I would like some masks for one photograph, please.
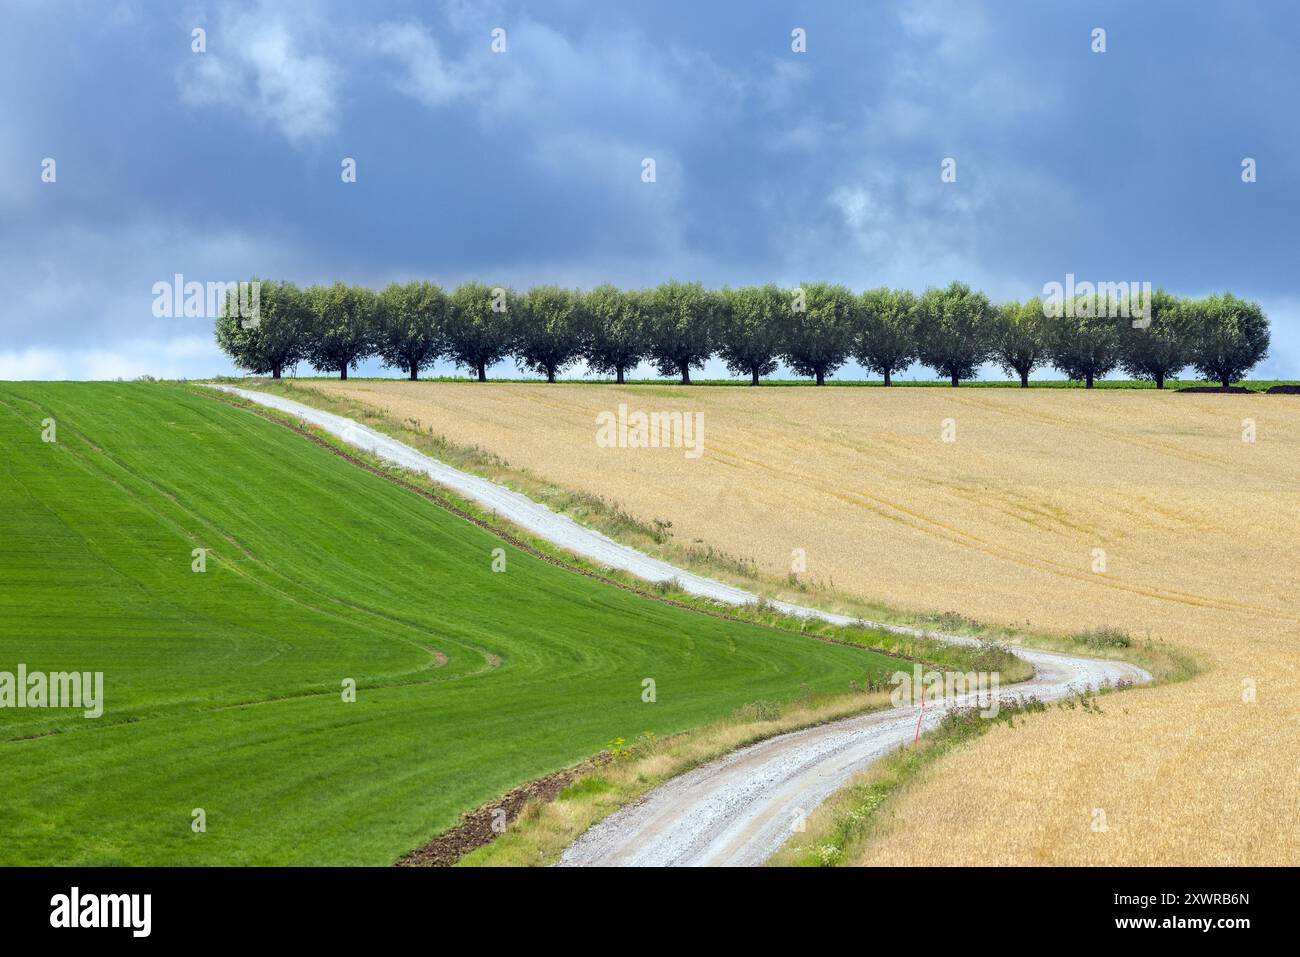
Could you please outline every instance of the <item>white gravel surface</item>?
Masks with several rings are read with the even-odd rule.
[[[646,866],[749,866],[762,864],[790,837],[803,817],[877,758],[913,739],[919,719],[922,733],[936,726],[947,708],[971,705],[987,707],[989,700],[963,694],[948,700],[890,709],[778,736],[739,750],[664,783],[637,802],[619,810],[589,830],[562,855],[561,865]],[[1018,648],[1014,651],[1036,667],[1033,679],[1000,690],[999,701],[1031,696],[1048,701],[1110,681],[1146,682],[1151,676],[1136,666]]]
[[[798,822],[866,765],[914,736],[919,716],[923,733],[937,724],[945,708],[974,703],[968,695],[951,700],[886,710],[772,738],[732,753],[671,780],[594,826],[563,854],[561,865],[758,865],[771,856],[791,834]],[[735,605],[754,603],[759,597],[742,589],[692,573],[618,543],[503,486],[456,469],[353,420],[274,395],[223,385],[212,387],[296,416],[360,449],[427,476],[536,535],[605,566],[620,569],[653,583],[676,579],[687,592]],[[1033,679],[1001,690],[1002,701],[1032,695],[1045,702],[1109,682],[1149,683],[1151,675],[1134,665],[1017,647],[1015,653],[1035,666]],[[859,619],[784,602],[771,602],[772,606],[788,614],[851,625]],[[865,623],[900,633],[972,645],[975,640],[886,623]]]

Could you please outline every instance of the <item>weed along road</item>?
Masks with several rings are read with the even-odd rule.
[[[759,865],[769,858],[790,834],[795,823],[875,759],[938,724],[947,708],[989,704],[987,696],[956,694],[921,706],[909,704],[782,735],[731,753],[661,785],[634,804],[617,811],[583,835],[561,858],[564,865]],[[229,386],[213,387],[294,416],[355,446],[402,467],[419,472],[531,532],[577,554],[656,583],[676,579],[687,592],[738,606],[759,600],[755,594],[676,567],[618,543],[507,488],[449,466],[357,421],[284,398]],[[995,692],[1001,702],[1034,698],[1046,702],[1105,685],[1147,683],[1152,677],[1137,665],[1018,647],[1013,651],[1035,667],[1033,679]],[[784,602],[771,602],[780,612],[845,625],[858,619]],[[867,622],[895,632],[971,644],[973,639],[890,624]]]

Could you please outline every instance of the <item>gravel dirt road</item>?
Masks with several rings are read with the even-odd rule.
[[[936,726],[947,708],[962,706],[988,707],[988,698],[962,695],[925,705],[894,708],[775,737],[737,751],[667,782],[593,827],[565,852],[560,863],[569,866],[758,866],[778,850],[801,819],[873,761],[914,738],[919,720],[922,733]],[[1035,666],[1033,679],[999,691],[999,701],[1033,696],[1046,702],[1106,682],[1149,682],[1148,673],[1128,663],[1096,661],[1035,650],[1015,649]]]

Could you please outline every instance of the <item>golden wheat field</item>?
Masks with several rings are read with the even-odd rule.
[[[371,404],[462,444],[477,445],[559,486],[603,496],[643,521],[669,520],[675,544],[709,544],[774,576],[787,576],[798,548],[806,555],[805,579],[912,612],[958,612],[984,622],[1058,631],[1110,626],[1174,644],[1196,656],[1204,670],[1192,680],[1106,698],[1100,716],[1054,710],[1011,729],[999,728],[952,757],[894,805],[864,864],[931,863],[1300,864],[1300,398],[1118,391],[906,388],[773,388],[378,382],[354,381],[311,385]],[[630,411],[702,413],[703,455],[689,458],[681,448],[606,448],[596,445],[597,416],[623,405]]]

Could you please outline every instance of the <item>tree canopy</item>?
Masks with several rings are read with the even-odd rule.
[[[653,290],[649,298],[648,354],[663,376],[680,375],[682,384],[690,384],[690,370],[702,366],[715,352],[715,324],[717,309],[717,299],[699,283],[686,283],[673,280],[664,283]]]
[[[1227,292],[1187,303],[1188,320],[1193,330],[1191,363],[1203,377],[1227,387],[1245,377],[1247,372],[1266,357],[1270,344],[1268,320],[1258,304],[1240,299]]]
[[[355,369],[361,360],[373,354],[375,346],[375,321],[378,296],[368,288],[346,285],[340,282],[328,286],[314,286],[305,291],[311,314],[310,331],[305,355],[316,369],[323,371],[339,371],[341,379],[347,379],[349,368]]]
[[[512,303],[517,304],[517,297],[502,287],[489,287],[481,283],[469,282],[456,287],[450,298],[445,327],[446,354],[456,365],[466,368],[477,375],[478,381],[486,381],[486,369],[509,355],[511,336],[509,313]]]
[[[1188,365],[1192,354],[1191,312],[1173,296],[1162,289],[1151,294],[1149,302],[1143,305],[1147,314],[1138,321],[1132,320],[1137,310],[1130,308],[1129,322],[1119,324],[1118,333],[1120,338],[1119,363],[1126,373],[1134,378],[1154,381],[1158,389],[1163,389],[1166,379],[1174,377]]]
[[[449,299],[439,286],[428,282],[410,282],[405,284],[391,284],[379,294],[376,306],[375,349],[385,367],[398,368],[408,373],[411,380],[417,379],[419,371],[431,365],[445,350],[445,327]]]
[[[787,329],[783,350],[784,358],[797,374],[814,378],[816,385],[824,385],[826,376],[839,367],[849,355],[853,342],[857,302],[852,292],[844,285],[820,283],[805,283],[801,287],[804,308],[793,307],[786,319]]]
[[[992,357],[1006,374],[1019,376],[1021,388],[1028,388],[1031,370],[1048,362],[1047,322],[1042,301],[1036,297],[1022,304],[1012,301],[997,307],[995,319],[996,330]]]
[[[312,315],[305,294],[294,283],[253,279],[252,283],[259,283],[257,316],[241,316],[238,291],[229,292],[222,313],[215,321],[215,335],[218,345],[232,360],[236,366],[258,375],[270,374],[275,379],[281,378],[284,369],[306,357],[309,325]]]
[[[511,323],[513,351],[520,369],[537,371],[545,375],[548,382],[556,382],[556,375],[579,357],[582,347],[582,297],[573,291],[555,286],[535,286],[520,297]]]
[[[973,378],[979,368],[992,354],[995,331],[993,308],[985,295],[962,283],[954,282],[942,289],[931,288],[920,297],[917,310],[917,331],[918,357],[920,361],[951,381],[956,388],[961,380]]]
[[[227,297],[213,328],[217,342],[238,368],[278,378],[301,359],[344,378],[370,355],[414,379],[443,356],[485,381],[488,367],[508,357],[551,382],[576,362],[624,383],[627,372],[648,359],[662,374],[690,384],[691,372],[718,355],[732,375],[746,376],[754,386],[785,362],[796,374],[822,384],[851,356],[890,386],[897,374],[919,360],[956,386],[992,361],[1027,388],[1032,371],[1048,364],[1089,387],[1117,367],[1160,388],[1190,365],[1202,376],[1225,385],[1242,379],[1269,353],[1269,320],[1259,305],[1226,292],[1197,300],[1127,283],[1081,284],[1070,297],[1049,296],[993,305],[985,295],[958,281],[923,293],[877,287],[856,295],[843,285],[815,282],[786,291],[773,284],[709,290],[699,283],[669,281],[648,290],[622,290],[608,283],[587,291],[539,285],[520,295],[507,288],[466,281],[448,295],[434,282],[392,283],[380,292],[340,283],[301,290],[291,282],[255,279],[257,315],[248,315],[236,284],[221,284]]]
[[[1093,388],[1096,379],[1104,377],[1118,364],[1120,357],[1120,325],[1131,321],[1127,317],[1111,315],[1114,311],[1087,295],[1076,298],[1072,306],[1068,303],[1054,315],[1046,316],[1048,349],[1053,365],[1069,379],[1084,382],[1087,388]]]
[[[718,294],[717,339],[718,354],[733,374],[750,376],[751,385],[757,385],[761,377],[769,375],[776,369],[783,345],[785,319],[791,308],[791,297],[774,284],[722,289]]]
[[[904,369],[916,360],[918,352],[917,327],[918,299],[911,291],[881,288],[862,292],[858,302],[858,322],[851,353],[863,367],[882,376],[886,386],[891,386],[893,374]]]

